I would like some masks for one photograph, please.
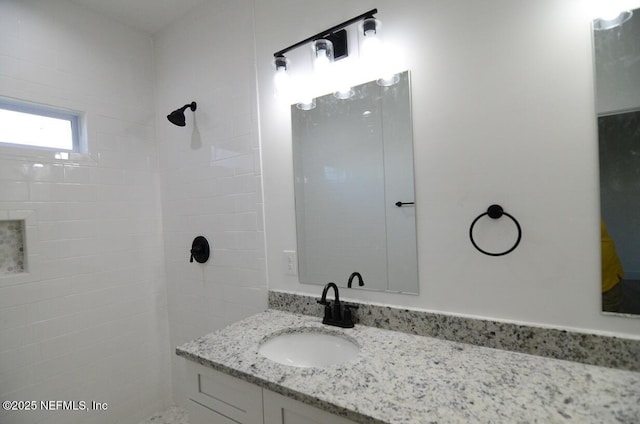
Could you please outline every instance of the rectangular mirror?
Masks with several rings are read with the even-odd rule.
[[[640,13],[640,9],[623,11],[613,19],[596,19],[593,23],[593,36],[597,116],[599,147],[601,217],[602,291],[602,311],[628,314],[640,314]]]
[[[394,76],[394,80],[372,81],[352,88],[351,93],[329,94],[315,99],[315,104],[302,108],[296,105],[291,107],[298,260],[298,275],[301,283],[323,285],[331,281],[344,288],[352,273],[359,272],[365,285],[361,287],[355,279],[352,288],[405,293],[418,293],[418,272],[417,259],[412,127],[409,71]]]

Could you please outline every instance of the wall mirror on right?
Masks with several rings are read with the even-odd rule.
[[[618,16],[593,20],[593,36],[597,117],[599,148],[601,225],[602,284],[602,311],[640,316],[640,9],[622,11]]]

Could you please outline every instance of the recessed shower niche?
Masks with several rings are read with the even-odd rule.
[[[17,274],[25,272],[25,254],[24,250],[25,242],[25,220],[0,220],[0,275],[4,275]]]

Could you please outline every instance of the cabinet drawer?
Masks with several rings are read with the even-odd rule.
[[[262,389],[255,385],[187,360],[187,396],[191,400],[190,404],[197,410],[196,414],[203,414],[207,412],[195,407],[208,409],[229,421],[211,419],[205,422],[255,424],[262,423]]]

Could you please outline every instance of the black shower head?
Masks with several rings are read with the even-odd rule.
[[[184,111],[189,107],[192,111],[196,111],[196,102],[191,102],[193,103],[188,104],[170,113],[167,117],[168,120],[175,125],[180,126],[185,126],[185,118]]]

